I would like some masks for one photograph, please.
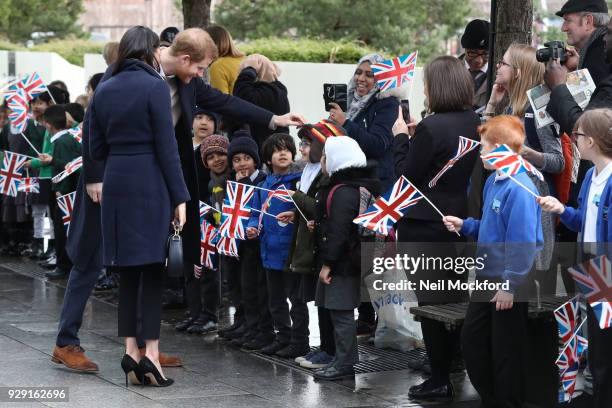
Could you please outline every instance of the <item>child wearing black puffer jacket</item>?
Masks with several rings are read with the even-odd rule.
[[[315,372],[314,377],[321,380],[334,380],[354,376],[354,366],[358,361],[356,326],[354,318],[354,310],[360,303],[361,270],[360,265],[360,239],[357,225],[352,220],[358,215],[360,207],[360,188],[364,188],[374,195],[379,194],[379,184],[374,167],[368,166],[365,155],[355,140],[345,136],[329,137],[325,142],[324,154],[321,160],[322,171],[330,177],[329,186],[317,193],[316,204],[315,229],[317,237],[316,245],[317,257],[321,263],[316,295],[316,306],[328,309],[334,329],[334,336],[336,353],[331,363]]]

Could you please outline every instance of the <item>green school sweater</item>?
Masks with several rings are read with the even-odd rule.
[[[52,154],[53,159],[51,163],[52,173],[53,177],[65,170],[66,164],[81,155],[81,146],[70,134],[65,131],[62,131],[50,137],[50,142],[52,146]],[[60,182],[52,185],[52,190],[58,192],[63,195],[73,192],[76,188],[78,180],[78,176],[80,169]]]

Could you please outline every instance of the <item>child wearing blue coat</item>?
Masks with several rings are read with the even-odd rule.
[[[581,252],[588,258],[605,254],[610,258],[609,244],[612,239],[612,225],[609,221],[609,209],[612,202],[612,125],[612,109],[596,109],[585,112],[578,120],[572,136],[583,159],[591,161],[594,165],[587,173],[580,190],[578,201],[578,208],[566,207],[554,197],[539,197],[538,202],[544,210],[559,214],[561,221],[570,229],[580,233]],[[602,329],[589,304],[587,310],[589,350],[588,352],[589,364],[593,378],[593,408],[612,407],[612,328]],[[607,299],[609,303],[612,299]]]
[[[294,204],[275,197],[268,199],[273,190],[295,190],[302,173],[295,168],[294,163],[296,148],[293,138],[288,134],[278,133],[270,136],[262,146],[262,159],[271,172],[260,186],[263,190],[257,189],[252,200],[252,208],[268,213],[266,215],[254,210],[248,223],[247,234],[248,239],[259,237],[261,260],[266,273],[269,301],[269,308],[278,334],[275,340],[267,346],[261,349],[262,353],[270,355],[274,354],[287,358],[302,356],[309,352],[308,308],[301,294],[300,277],[287,271],[289,252],[292,244],[294,224],[275,215],[295,209]],[[287,302],[287,297],[291,303],[290,312]]]
[[[487,180],[484,189],[483,211],[481,221],[470,218],[464,220],[451,216],[444,217],[444,222],[449,231],[457,231],[478,240],[478,256],[484,258],[484,268],[476,269],[476,280],[481,282],[485,280],[501,283],[508,282],[510,287],[501,287],[497,290],[473,290],[461,335],[461,344],[467,372],[474,387],[482,398],[483,406],[521,407],[524,402],[524,386],[526,377],[527,335],[527,303],[518,299],[533,265],[538,248],[543,242],[540,210],[533,195],[524,189],[528,188],[535,195],[538,191],[527,174],[523,173],[513,176],[514,180],[496,170]],[[480,152],[484,155],[504,143],[518,153],[525,139],[524,129],[519,119],[512,116],[505,115],[493,118],[479,128],[482,144]],[[483,160],[486,169],[495,169]]]

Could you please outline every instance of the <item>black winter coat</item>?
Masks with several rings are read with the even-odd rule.
[[[467,206],[468,188],[471,175],[478,157],[478,149],[473,150],[461,159],[437,181],[437,185],[430,189],[428,183],[456,153],[460,136],[475,140],[479,140],[477,129],[480,123],[478,115],[470,110],[454,112],[438,113],[425,118],[418,124],[415,135],[410,139],[404,134],[395,136],[393,150],[395,167],[395,171],[398,176],[403,175],[437,206],[445,214],[450,214],[463,218],[467,216]],[[435,221],[440,221],[441,216],[432,207],[427,201],[421,200],[418,204],[408,209],[406,214],[399,224],[406,219],[415,219]]]
[[[315,228],[316,236],[315,249],[319,263],[317,270],[323,265],[328,265],[331,269],[331,275],[360,276],[360,239],[357,225],[353,223],[353,219],[359,214],[360,206],[360,187],[366,187],[374,196],[379,194],[379,182],[376,175],[376,170],[371,166],[364,168],[348,168],[337,171],[330,178],[328,186],[317,193],[316,200]],[[329,214],[327,210],[327,202],[329,193],[337,184],[343,184],[335,190],[331,199]]]
[[[270,82],[256,81],[257,73],[253,67],[247,67],[241,71],[234,85],[233,91],[233,95],[260,107],[268,110],[277,115],[284,115],[290,111],[287,88],[279,81]],[[268,136],[274,133],[288,133],[288,128],[278,128],[274,130],[269,129],[268,125],[252,125],[250,127],[252,135],[260,148]],[[246,121],[241,117],[232,119],[233,125],[232,130],[240,128]]]
[[[612,65],[606,61],[605,50],[605,36],[607,32],[607,30],[598,30],[593,34],[597,36],[588,47],[579,69],[588,69],[593,80],[596,86],[598,85],[612,73]]]
[[[550,101],[547,107],[547,111],[554,120],[560,125],[561,131],[570,135],[578,119],[584,112],[576,102],[569,91],[566,85],[563,84],[556,87],[552,90]],[[610,75],[598,84],[585,110],[601,108],[612,108],[612,75]]]

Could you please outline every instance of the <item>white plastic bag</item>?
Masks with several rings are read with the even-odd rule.
[[[374,282],[378,280],[389,283],[399,283],[406,279],[405,271],[398,269],[390,269],[381,274],[371,274],[364,279],[367,286],[371,301],[378,318],[374,341],[375,346],[379,348],[389,348],[401,351],[407,351],[415,348],[416,342],[422,338],[420,326],[413,318],[409,311],[411,306],[416,306],[416,298],[413,291],[405,290],[375,290]],[[379,281],[375,287],[382,287]]]

